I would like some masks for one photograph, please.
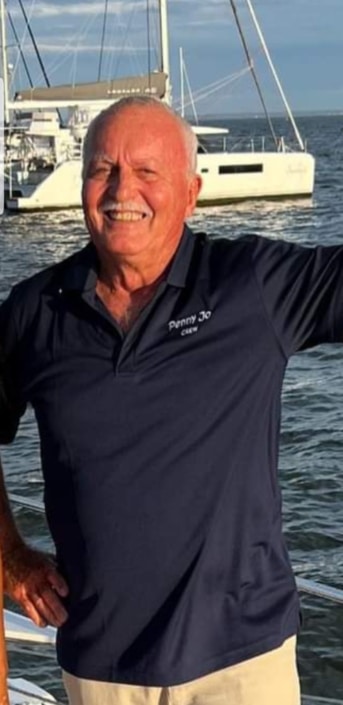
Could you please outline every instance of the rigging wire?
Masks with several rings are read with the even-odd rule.
[[[145,66],[138,58],[138,52],[140,48],[128,41],[128,37],[132,31],[133,24],[139,9],[139,4],[137,3],[132,5],[131,11],[128,20],[125,24],[124,30],[122,26],[119,22],[118,27],[121,34],[118,42],[115,42],[115,29],[114,24],[112,25],[110,45],[119,47],[115,61],[115,52],[111,51],[106,62],[106,75],[110,80],[110,77],[117,77],[119,74],[120,63],[126,50],[129,54],[130,62],[132,69],[132,73],[139,75],[146,74]],[[154,27],[152,20],[154,17],[152,10],[152,5],[150,0],[149,15],[149,20],[146,25],[146,31],[148,34],[148,45],[150,45],[150,49],[148,57],[149,65],[149,76],[151,73],[151,57],[152,49],[155,48],[156,61],[157,66],[157,42],[153,45],[152,34]],[[145,0],[144,6],[145,8],[145,15],[147,18],[147,0]],[[146,49],[144,46],[144,56],[146,53]]]
[[[24,18],[36,55],[44,77],[47,85],[49,88],[51,85],[44,66],[34,35],[28,18],[23,4],[22,0],[18,0],[21,9],[23,14]],[[62,116],[60,110],[57,109],[56,111],[58,115],[61,126],[63,122]]]
[[[114,48],[117,44],[115,35],[116,25],[116,13],[113,13],[113,17],[112,22],[109,23],[108,28],[107,35],[108,37],[107,46],[112,48],[110,51],[106,51],[104,58],[104,67],[103,74],[106,80],[109,81],[113,78],[112,75],[112,71],[114,60],[114,55],[115,51]]]
[[[206,98],[210,95],[214,93],[228,85],[237,81],[242,77],[248,73],[250,73],[250,67],[246,67],[235,74],[227,76],[218,80],[193,92],[192,97],[193,100],[189,100],[184,103],[184,107],[187,107],[193,103],[191,102],[197,102]],[[176,102],[176,106],[179,106],[181,104],[181,100],[179,98]]]
[[[13,22],[11,14],[7,6],[7,14],[11,28],[22,62],[31,88],[33,88],[33,83],[29,69],[23,53],[21,44]]]
[[[112,12],[113,16],[112,21],[108,23],[107,38],[108,36],[107,47],[111,47],[110,51],[106,50],[104,58],[104,66],[103,75],[106,80],[111,81],[114,76],[112,76],[112,71],[114,60],[115,49],[117,45],[116,38],[116,19],[117,12]]]
[[[11,88],[12,90],[12,85],[16,76],[16,72],[17,72],[23,47],[26,39],[27,32],[28,32],[27,26],[25,23],[24,28],[24,30],[20,41],[18,49],[18,53],[16,59],[12,73],[11,82]],[[31,20],[31,18],[34,8],[36,0],[32,0],[29,12],[29,16]],[[8,13],[8,8],[7,11]]]
[[[305,151],[305,146],[296,124],[294,117],[280,82],[272,60],[261,29],[257,20],[256,15],[250,0],[246,0],[246,3],[262,47],[263,51],[277,87],[293,129],[295,136],[302,151]]]
[[[278,140],[276,135],[274,129],[267,107],[264,100],[252,59],[250,55],[248,47],[245,39],[240,21],[234,0],[229,0],[232,9],[239,34],[243,47],[246,57],[248,65],[250,68],[253,78],[265,115],[272,136],[275,144],[276,148],[278,147]]]
[[[133,21],[137,12],[137,4],[131,9],[131,13],[128,22],[125,26],[125,30],[124,32],[122,23],[117,21],[117,27],[115,21],[112,24],[111,36],[109,44],[111,47],[115,46],[119,47],[115,64],[115,53],[112,49],[108,54],[106,65],[107,66],[106,73],[107,79],[110,80],[119,76],[119,65],[125,51],[126,49],[130,55],[135,57],[135,64],[131,59],[132,70],[132,74],[142,74],[142,68],[137,59],[137,47],[128,42],[128,36],[130,32]],[[116,41],[116,29],[120,35],[118,41]]]
[[[183,52],[180,47],[180,56],[181,88],[181,113],[184,118],[184,107],[185,109],[184,92],[183,87],[184,83],[183,79],[185,78],[188,91],[189,99],[187,106],[191,104],[195,121],[197,125],[199,122],[194,99],[193,93],[191,89],[189,78],[185,63],[183,57]]]
[[[147,38],[147,58],[148,78],[148,82],[149,92],[151,95],[151,59],[150,52],[151,48],[150,33],[150,5],[149,0],[146,0],[146,16]]]
[[[102,32],[100,50],[99,60],[98,71],[98,75],[97,80],[100,81],[101,79],[102,59],[103,57],[104,43],[106,32],[107,15],[108,11],[108,0],[105,0],[105,4],[103,20]]]
[[[47,86],[50,87],[50,83],[38,48],[30,23],[29,19],[24,8],[22,0],[18,0],[18,2],[22,11],[27,28],[35,51],[36,55],[38,61],[44,77]]]
[[[132,26],[133,20],[136,14],[137,10],[137,3],[131,11],[130,17],[126,27],[126,31],[123,37],[123,42],[120,49],[118,53],[117,60],[114,69],[114,77],[117,77],[120,63],[124,52],[124,48],[127,42],[127,38]],[[134,70],[138,69],[134,66]]]
[[[156,7],[153,16],[153,31],[154,35],[152,44],[154,51],[154,55],[155,65],[158,69],[159,67],[160,58],[159,55],[159,47],[160,43],[159,38],[159,30],[158,11]]]
[[[75,58],[80,49],[80,44],[89,31],[96,19],[96,15],[91,16],[86,19],[80,29],[77,42],[75,43],[76,36],[69,40],[63,45],[61,45],[62,52],[62,58],[54,59],[49,67],[49,72],[50,76],[56,72],[62,66],[67,62],[68,64],[71,56],[73,59],[73,71],[74,79],[76,75]],[[75,80],[72,82],[75,83]],[[81,51],[82,53],[82,46]]]

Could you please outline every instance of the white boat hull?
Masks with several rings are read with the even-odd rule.
[[[200,206],[223,204],[246,199],[282,198],[312,196],[314,182],[315,160],[310,154],[299,152],[253,152],[235,153],[219,152],[198,154],[198,172],[204,181],[198,200]],[[68,160],[57,165],[55,169],[39,179],[39,174],[34,171],[35,183],[29,181],[13,186],[16,193],[20,190],[20,194],[12,198],[10,193],[5,196],[5,208],[14,211],[27,211],[49,209],[81,208],[81,160]]]
[[[310,154],[299,152],[253,152],[249,153],[198,154],[198,170],[203,179],[203,186],[199,196],[199,205],[206,205],[210,203],[226,203],[239,200],[259,198],[275,198],[312,196],[314,186],[315,160]],[[218,173],[227,169],[228,173]]]

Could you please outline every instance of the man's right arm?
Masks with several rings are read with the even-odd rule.
[[[61,598],[66,597],[69,590],[64,579],[57,570],[52,558],[47,555],[28,546],[21,536],[15,523],[6,491],[2,467],[0,461],[0,550],[2,554],[3,566],[4,590],[10,598],[17,602],[37,626],[52,625],[59,628],[68,617]],[[12,366],[12,360],[15,355],[20,336],[16,323],[17,301],[14,288],[10,295],[0,307],[0,443],[7,444],[12,442],[16,434],[20,418],[25,410],[25,404],[16,385],[15,375]]]
[[[0,462],[0,550],[2,554],[4,579],[4,592],[12,599],[19,604],[27,615],[37,626],[45,626],[49,624],[59,628],[66,620],[68,615],[61,599],[68,594],[68,587],[64,579],[57,570],[51,557],[30,547],[25,543],[18,530],[13,516],[5,486],[2,467]]]

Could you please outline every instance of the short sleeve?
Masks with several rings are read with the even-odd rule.
[[[256,238],[252,253],[252,264],[265,309],[286,357],[297,351],[328,342],[341,342],[343,338],[343,247],[339,246],[321,247],[307,247],[284,241],[275,241],[264,238]]]
[[[19,400],[19,395],[15,379],[13,362],[16,355],[18,343],[18,339],[15,322],[15,294],[12,292],[6,301],[0,305],[0,444],[6,444],[11,443],[16,434],[20,418],[25,411],[25,404]]]

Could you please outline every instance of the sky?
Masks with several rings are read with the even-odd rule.
[[[96,80],[99,74],[101,37],[104,29],[104,11],[107,6],[104,42],[101,63],[101,78],[107,78],[144,73],[158,66],[158,27],[157,0],[7,0],[6,4],[35,85],[45,85],[20,9],[20,1],[24,5],[51,84]],[[286,97],[295,113],[343,111],[343,0],[251,0]],[[179,51],[181,47],[189,85],[194,98],[200,95],[195,104],[198,115],[217,115],[260,114],[261,107],[250,71],[246,70],[247,64],[229,0],[169,0],[167,5],[173,103],[178,108],[180,104],[180,72]],[[265,100],[271,112],[281,112],[282,106],[249,14],[246,0],[236,0],[238,14]],[[13,34],[7,22],[7,41],[14,89],[26,87],[28,82]],[[189,104],[187,115],[191,115],[190,92],[185,89],[185,102]],[[222,81],[220,89],[215,91],[214,84]]]

